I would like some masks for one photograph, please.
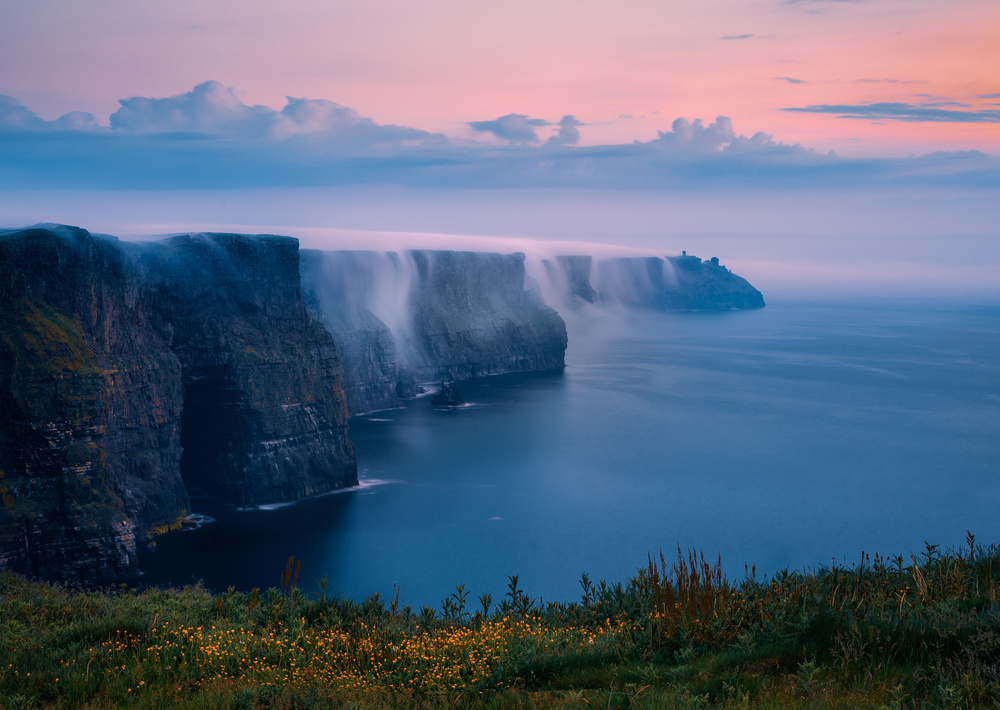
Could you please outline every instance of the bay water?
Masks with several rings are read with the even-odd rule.
[[[592,311],[568,317],[570,340],[565,371],[497,376],[458,383],[468,406],[444,410],[432,408],[429,397],[415,398],[402,408],[352,418],[361,487],[269,510],[238,510],[196,501],[196,510],[215,519],[198,529],[164,536],[140,561],[146,584],[181,585],[200,580],[214,590],[276,587],[289,555],[302,562],[299,585],[313,593],[323,577],[330,589],[360,601],[377,591],[385,599],[398,589],[401,604],[436,606],[462,582],[473,600],[485,591],[500,599],[512,574],[530,597],[564,601],[579,598],[581,572],[593,580],[624,581],[652,555],[696,548],[721,561],[729,578],[741,578],[746,563],[762,574],[857,562],[862,554],[920,554],[928,543],[958,548],[971,530],[983,544],[1000,541],[1000,305],[869,303],[774,303],[759,311],[685,314]]]

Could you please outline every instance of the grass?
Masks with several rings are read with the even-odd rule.
[[[286,708],[323,707],[364,708],[960,708],[1000,707],[1000,548],[977,546],[970,534],[967,549],[943,554],[930,545],[920,559],[863,557],[851,568],[831,567],[808,573],[785,572],[759,580],[751,569],[739,583],[726,581],[719,562],[691,552],[651,559],[628,581],[611,584],[581,579],[581,601],[543,604],[521,591],[515,576],[500,601],[483,594],[474,609],[463,584],[437,609],[400,607],[398,597],[354,602],[321,592],[307,598],[296,586],[299,569],[291,560],[280,576],[280,588],[212,594],[199,587],[137,591],[126,586],[104,591],[69,590],[0,572],[0,707]]]

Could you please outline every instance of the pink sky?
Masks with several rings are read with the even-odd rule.
[[[846,155],[896,155],[968,148],[1000,153],[1000,3],[995,0],[685,0],[677,3],[660,0],[564,0],[491,2],[453,0],[419,3],[406,0],[175,1],[119,0],[7,0],[0,5],[0,89],[48,119],[72,110],[91,111],[103,123],[126,96],[174,96],[210,78],[232,87],[244,102],[281,108],[287,96],[329,99],[379,121],[444,133],[453,139],[472,138],[466,123],[515,112],[552,121],[571,113],[583,122],[580,145],[650,140],[679,116],[712,120],[718,115],[730,116],[738,133],[765,131],[781,141]],[[982,122],[843,118],[832,114],[781,110],[821,105],[861,105],[887,102],[965,112],[993,112],[993,119]]]

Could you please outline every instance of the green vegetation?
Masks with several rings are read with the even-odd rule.
[[[0,573],[0,707],[292,708],[319,707],[368,708],[975,708],[1000,706],[1000,548],[976,546],[970,534],[967,549],[943,554],[929,544],[921,560],[868,558],[849,568],[834,567],[810,573],[784,572],[759,580],[751,570],[739,584],[726,581],[718,564],[693,553],[652,560],[626,583],[593,583],[584,575],[579,603],[543,603],[526,595],[512,576],[505,598],[495,601],[484,593],[475,603],[462,585],[436,609],[413,610],[375,595],[357,604],[322,592],[306,597],[296,585],[299,569],[291,559],[280,577],[281,587],[264,592],[211,594],[198,587],[170,590],[73,591]]]
[[[123,504],[106,479],[103,443],[95,437],[104,423],[105,404],[100,400],[104,375],[78,321],[71,315],[33,300],[4,284],[0,274],[0,381],[5,383],[7,399],[0,408],[0,417],[6,424],[0,428],[0,451],[31,449],[30,463],[0,472],[0,549],[13,550],[24,547],[29,528],[48,525],[54,519],[61,519],[66,527],[88,528],[97,529],[125,519]],[[58,438],[60,446],[49,443]],[[59,476],[57,484],[50,476]]]
[[[182,510],[176,517],[174,521],[152,526],[148,531],[148,535],[152,538],[158,537],[171,532],[176,532],[182,529],[185,521],[188,514],[188,510]],[[155,540],[153,544],[155,545]]]
[[[20,298],[0,308],[0,340],[14,356],[19,367],[32,374],[77,375],[97,375],[101,372],[95,363],[93,352],[86,341],[78,323],[70,316],[48,306]]]

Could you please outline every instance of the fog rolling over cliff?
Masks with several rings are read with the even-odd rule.
[[[403,252],[303,251],[301,259],[305,300],[334,335],[339,347],[344,368],[349,412],[355,414],[398,406],[399,399],[417,393],[417,383],[523,371],[563,368],[567,340],[565,323],[554,309],[546,305],[535,291],[525,289],[524,255],[447,251],[413,250]]]
[[[565,255],[541,260],[542,269],[535,269],[536,279],[547,300],[561,308],[580,309],[588,304],[598,307],[620,307],[645,310],[669,310],[684,311],[753,309],[765,306],[762,294],[748,282],[721,265],[716,257],[706,261],[685,253],[680,256],[660,256],[596,258],[589,255]]]
[[[567,338],[565,324],[557,311],[574,312],[587,309],[720,310],[764,307],[761,292],[714,260],[704,261],[694,256],[593,258],[590,254],[526,258],[523,253],[506,254],[445,250],[367,251],[301,251],[301,269],[306,304],[332,332],[340,350],[349,412],[357,414],[398,406],[400,399],[415,394],[419,382],[563,367]]]
[[[177,527],[202,495],[225,505],[250,506],[290,502],[357,484],[357,469],[347,416],[397,406],[423,383],[513,372],[561,369],[565,364],[567,328],[557,309],[586,317],[589,309],[726,309],[763,307],[761,293],[717,263],[688,256],[601,258],[581,254],[546,257],[452,250],[352,251],[300,250],[297,239],[280,236],[197,232],[151,242],[123,242],[73,227],[45,225],[0,234],[0,567],[62,581],[111,582],[138,574],[136,551],[157,533]]]

